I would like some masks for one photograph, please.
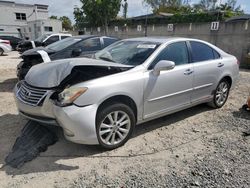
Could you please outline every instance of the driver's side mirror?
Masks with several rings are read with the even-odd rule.
[[[159,75],[161,71],[171,70],[174,69],[175,65],[176,64],[172,61],[162,60],[158,62],[155,66],[153,70],[153,74],[157,76]]]
[[[76,57],[81,55],[82,51],[82,49],[80,48],[76,48],[78,49],[73,49],[72,52],[72,57]]]

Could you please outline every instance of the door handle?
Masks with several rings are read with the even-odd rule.
[[[225,65],[222,63],[218,63],[218,67],[223,67]]]
[[[184,73],[184,75],[189,75],[193,73],[194,71],[190,69],[187,69]]]

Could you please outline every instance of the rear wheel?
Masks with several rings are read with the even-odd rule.
[[[209,107],[210,106],[214,108],[219,108],[223,107],[226,102],[228,98],[230,89],[230,85],[227,80],[223,79],[218,85],[214,94],[213,101],[209,103]]]
[[[1,47],[0,49],[0,56],[2,56],[4,52],[4,51]]]
[[[128,140],[132,134],[135,124],[135,116],[131,108],[124,104],[119,103],[115,103],[103,108],[98,112],[97,117],[96,125],[96,129],[98,140],[100,145],[106,149],[114,149],[119,147],[125,144]]]

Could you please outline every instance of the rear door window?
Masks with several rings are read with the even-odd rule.
[[[101,50],[101,47],[100,38],[90,38],[92,39],[88,39],[81,42],[77,44],[75,48],[79,48],[86,52],[89,51],[97,51]]]
[[[52,36],[48,38],[45,42],[45,44],[46,46],[55,42],[59,41],[59,36]]]
[[[210,60],[219,59],[220,57],[219,53],[209,46],[203,43],[194,41],[190,41],[190,43],[192,51],[192,62],[199,62],[206,61]]]

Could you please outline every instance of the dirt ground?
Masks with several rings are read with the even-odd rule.
[[[214,110],[204,105],[199,106],[137,126],[133,138],[124,146],[112,151],[105,151],[96,146],[88,146],[75,144],[67,141],[61,136],[58,142],[31,162],[27,163],[20,169],[14,169],[4,165],[4,160],[27,121],[18,114],[14,101],[12,90],[16,82],[15,69],[19,61],[17,52],[13,52],[7,56],[0,57],[0,180],[0,187],[82,187],[204,187],[250,187],[250,137],[243,137],[241,132],[250,131],[250,113],[243,112],[239,109],[245,101],[250,89],[250,71],[240,71],[241,78],[239,84],[231,93],[227,103],[222,109]]]

